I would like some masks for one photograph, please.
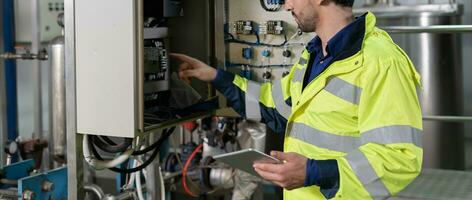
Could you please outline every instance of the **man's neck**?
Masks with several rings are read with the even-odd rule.
[[[316,33],[320,38],[322,42],[323,54],[327,56],[326,48],[329,41],[334,36],[341,30],[354,20],[351,8],[345,8],[336,6],[332,6],[320,12],[319,19],[317,26]]]

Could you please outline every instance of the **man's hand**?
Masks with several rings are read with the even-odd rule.
[[[274,157],[285,162],[282,164],[273,164],[257,163],[253,165],[256,172],[265,179],[274,183],[286,189],[290,190],[298,188],[304,186],[306,174],[306,164],[308,159],[300,154],[294,153],[285,153],[276,151],[272,151],[271,154]]]
[[[183,54],[171,53],[170,56],[182,62],[182,63],[179,67],[179,75],[180,79],[190,82],[190,79],[193,77],[203,81],[213,81],[216,77],[217,73],[216,69],[215,69],[200,61],[196,59]]]

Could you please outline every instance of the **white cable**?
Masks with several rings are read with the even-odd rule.
[[[89,145],[94,145],[88,143],[88,135],[84,135],[82,144],[83,146],[83,153],[85,161],[95,169],[97,170],[101,170],[109,168],[115,167],[127,161],[133,152],[132,148],[128,150],[124,152],[124,153],[112,160],[105,161],[101,161],[94,158],[91,154]]]
[[[134,181],[135,183],[136,172],[134,173],[132,173],[130,179],[125,187],[125,189],[129,189],[133,187]]]
[[[131,174],[130,177],[130,178],[128,182],[125,186],[125,187],[123,188],[128,189],[132,188],[134,183],[135,183],[136,172],[135,172]],[[133,161],[132,168],[136,167],[137,166],[136,161]]]
[[[147,175],[147,171],[145,167],[144,169],[139,170],[141,171],[141,173],[145,179],[146,181],[148,177]],[[141,156],[139,157],[135,157],[135,160],[138,161],[140,162],[138,163],[144,163],[144,162]],[[136,167],[139,165],[134,166]],[[142,149],[144,149],[143,147]]]
[[[165,191],[164,178],[163,176],[161,167],[160,166],[158,167],[160,180],[161,195],[161,199],[163,200],[167,199],[165,198],[166,196]]]
[[[131,172],[130,178],[128,182],[125,186],[124,188],[127,189],[133,188],[133,184],[135,183],[136,172],[132,173]],[[140,146],[141,137],[140,139],[139,135],[136,139],[136,142],[134,143],[132,148],[135,149],[143,149],[142,147],[140,148],[136,148]],[[137,161],[135,160],[139,158],[135,157],[132,163],[131,167],[134,168],[137,166]],[[147,178],[146,175],[145,178]],[[137,146],[134,146],[135,145]],[[141,162],[142,164],[142,161]]]
[[[302,33],[301,30],[299,30],[293,34],[287,41],[285,45],[286,47],[293,46],[305,46],[305,43],[303,42],[289,42],[291,41],[297,37],[298,37],[302,34],[299,33]]]
[[[141,182],[141,178],[140,171],[137,171],[136,174],[136,186],[138,198],[140,200],[144,200],[144,196],[143,194]],[[140,162],[136,160],[136,161],[134,162],[139,164]]]

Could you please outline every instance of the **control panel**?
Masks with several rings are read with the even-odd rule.
[[[172,116],[168,109],[169,105],[170,87],[170,74],[168,52],[169,43],[167,37],[167,28],[145,28],[144,45],[144,83],[143,87],[144,99],[143,97],[144,105],[144,121],[145,125],[151,125],[160,123],[170,119]]]
[[[40,38],[42,42],[47,42],[60,35],[61,33],[61,28],[57,22],[57,17],[60,13],[64,12],[64,0],[43,0],[39,1],[38,0],[39,6],[40,25],[39,23]],[[32,40],[31,19],[32,18],[31,13],[31,1],[16,0],[15,3],[16,10],[15,11],[15,21],[18,26],[16,28],[16,40],[19,42],[29,42]]]

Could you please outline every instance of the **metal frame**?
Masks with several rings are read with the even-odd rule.
[[[0,149],[4,149],[4,146],[7,139],[6,117],[6,96],[5,85],[4,62],[0,60]],[[4,44],[3,41],[3,26],[0,26],[0,55],[3,51]],[[3,153],[1,154],[0,155],[0,168],[2,168],[4,164],[5,158],[5,154]],[[3,3],[0,3],[0,11],[4,12],[3,11]]]
[[[405,13],[408,13],[407,16],[444,15],[448,15],[461,13],[464,8],[460,5],[453,2],[448,3],[438,4],[427,4],[411,6],[409,5],[401,5],[387,6],[387,5],[368,7],[357,8],[352,11],[357,15],[359,15],[368,12],[379,13],[383,14],[376,16],[388,17],[392,17],[405,16]]]
[[[67,198],[67,183],[64,178],[67,174],[67,167],[62,167],[50,171],[29,176],[22,178],[18,180],[18,196],[20,196],[26,200],[29,194],[29,198],[38,199],[63,199]]]
[[[437,25],[433,26],[393,26],[379,27],[382,29],[388,32],[393,34],[408,33],[468,33],[472,32],[472,25]]]
[[[76,114],[76,84],[75,69],[76,65],[75,56],[75,0],[64,0],[64,4],[65,14],[64,18],[65,28],[65,60],[66,108],[66,123],[67,131],[66,129],[67,139],[67,164],[68,170],[67,174],[68,180],[68,199],[75,200],[84,199],[83,181],[84,177],[81,140],[83,136],[77,133]]]
[[[137,108],[135,108],[137,116],[136,115],[137,123],[137,127],[140,133],[145,131],[144,120],[144,12],[143,7],[144,3],[143,0],[135,0],[136,11],[137,10],[135,18],[137,20],[136,27],[137,32],[136,39],[137,53],[136,57],[137,61],[137,92],[135,95],[137,102]]]
[[[436,121],[453,122],[464,122],[464,123],[468,122],[472,122],[472,117],[464,116],[423,116],[423,120],[428,121]]]
[[[215,42],[214,44],[216,61],[216,65],[220,68],[227,69],[225,68],[226,56],[227,49],[224,39],[225,36],[223,31],[224,29],[224,24],[226,20],[226,0],[215,0],[213,1],[214,5],[214,30]]]

